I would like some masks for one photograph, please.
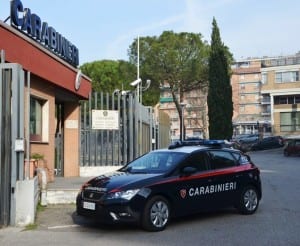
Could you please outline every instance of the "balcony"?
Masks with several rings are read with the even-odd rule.
[[[271,114],[272,113],[268,111],[265,111],[261,112],[261,115],[264,116],[270,116]]]
[[[161,97],[160,99],[160,103],[166,103],[173,102],[173,98],[171,97]]]
[[[267,105],[265,104],[271,104],[271,98],[262,98],[261,100],[261,104]]]

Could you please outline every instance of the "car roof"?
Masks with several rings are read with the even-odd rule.
[[[178,141],[172,144],[167,148],[163,149],[155,150],[157,152],[161,152],[163,151],[172,152],[191,153],[195,151],[201,150],[205,150],[209,149],[214,150],[221,150],[219,149],[239,152],[240,151],[230,148],[228,148],[224,145],[228,143],[227,142],[223,140],[201,140],[197,141]]]
[[[204,146],[182,146],[180,147],[174,148],[168,149],[170,148],[166,148],[162,149],[154,150],[156,152],[166,152],[164,151],[171,152],[176,152],[187,153],[191,153],[197,150],[204,149],[208,149],[208,147]]]

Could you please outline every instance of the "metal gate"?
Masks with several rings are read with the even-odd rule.
[[[95,93],[90,94],[89,101],[81,103],[81,166],[113,166],[122,165],[153,149],[160,147],[158,141],[158,124],[155,120],[152,107],[143,106],[139,103],[135,92],[119,92],[110,94],[106,93]],[[119,130],[93,130],[91,127],[92,121],[91,113],[92,109],[107,110],[117,110],[119,117]]]
[[[15,198],[16,184],[17,180],[23,180],[24,176],[24,94],[24,72],[20,64],[5,63],[4,52],[1,50],[0,77],[0,90],[1,100],[0,113],[1,117],[0,124],[0,190],[1,197],[0,202],[0,226],[5,226],[9,224],[14,224],[16,212],[16,196]]]

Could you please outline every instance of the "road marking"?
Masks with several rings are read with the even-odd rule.
[[[53,226],[47,228],[51,230],[52,229],[57,229],[70,228],[79,227],[79,225],[71,224],[73,225],[67,225]]]
[[[277,171],[271,170],[259,170],[263,173],[277,173]]]

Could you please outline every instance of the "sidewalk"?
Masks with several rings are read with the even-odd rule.
[[[86,182],[92,178],[93,177],[55,177],[54,181],[47,184],[46,199],[47,204],[74,204],[76,201],[76,197],[82,185]]]
[[[93,177],[55,177],[54,180],[54,182],[49,182],[47,185],[48,189],[77,189],[79,190],[84,183],[92,178]]]

